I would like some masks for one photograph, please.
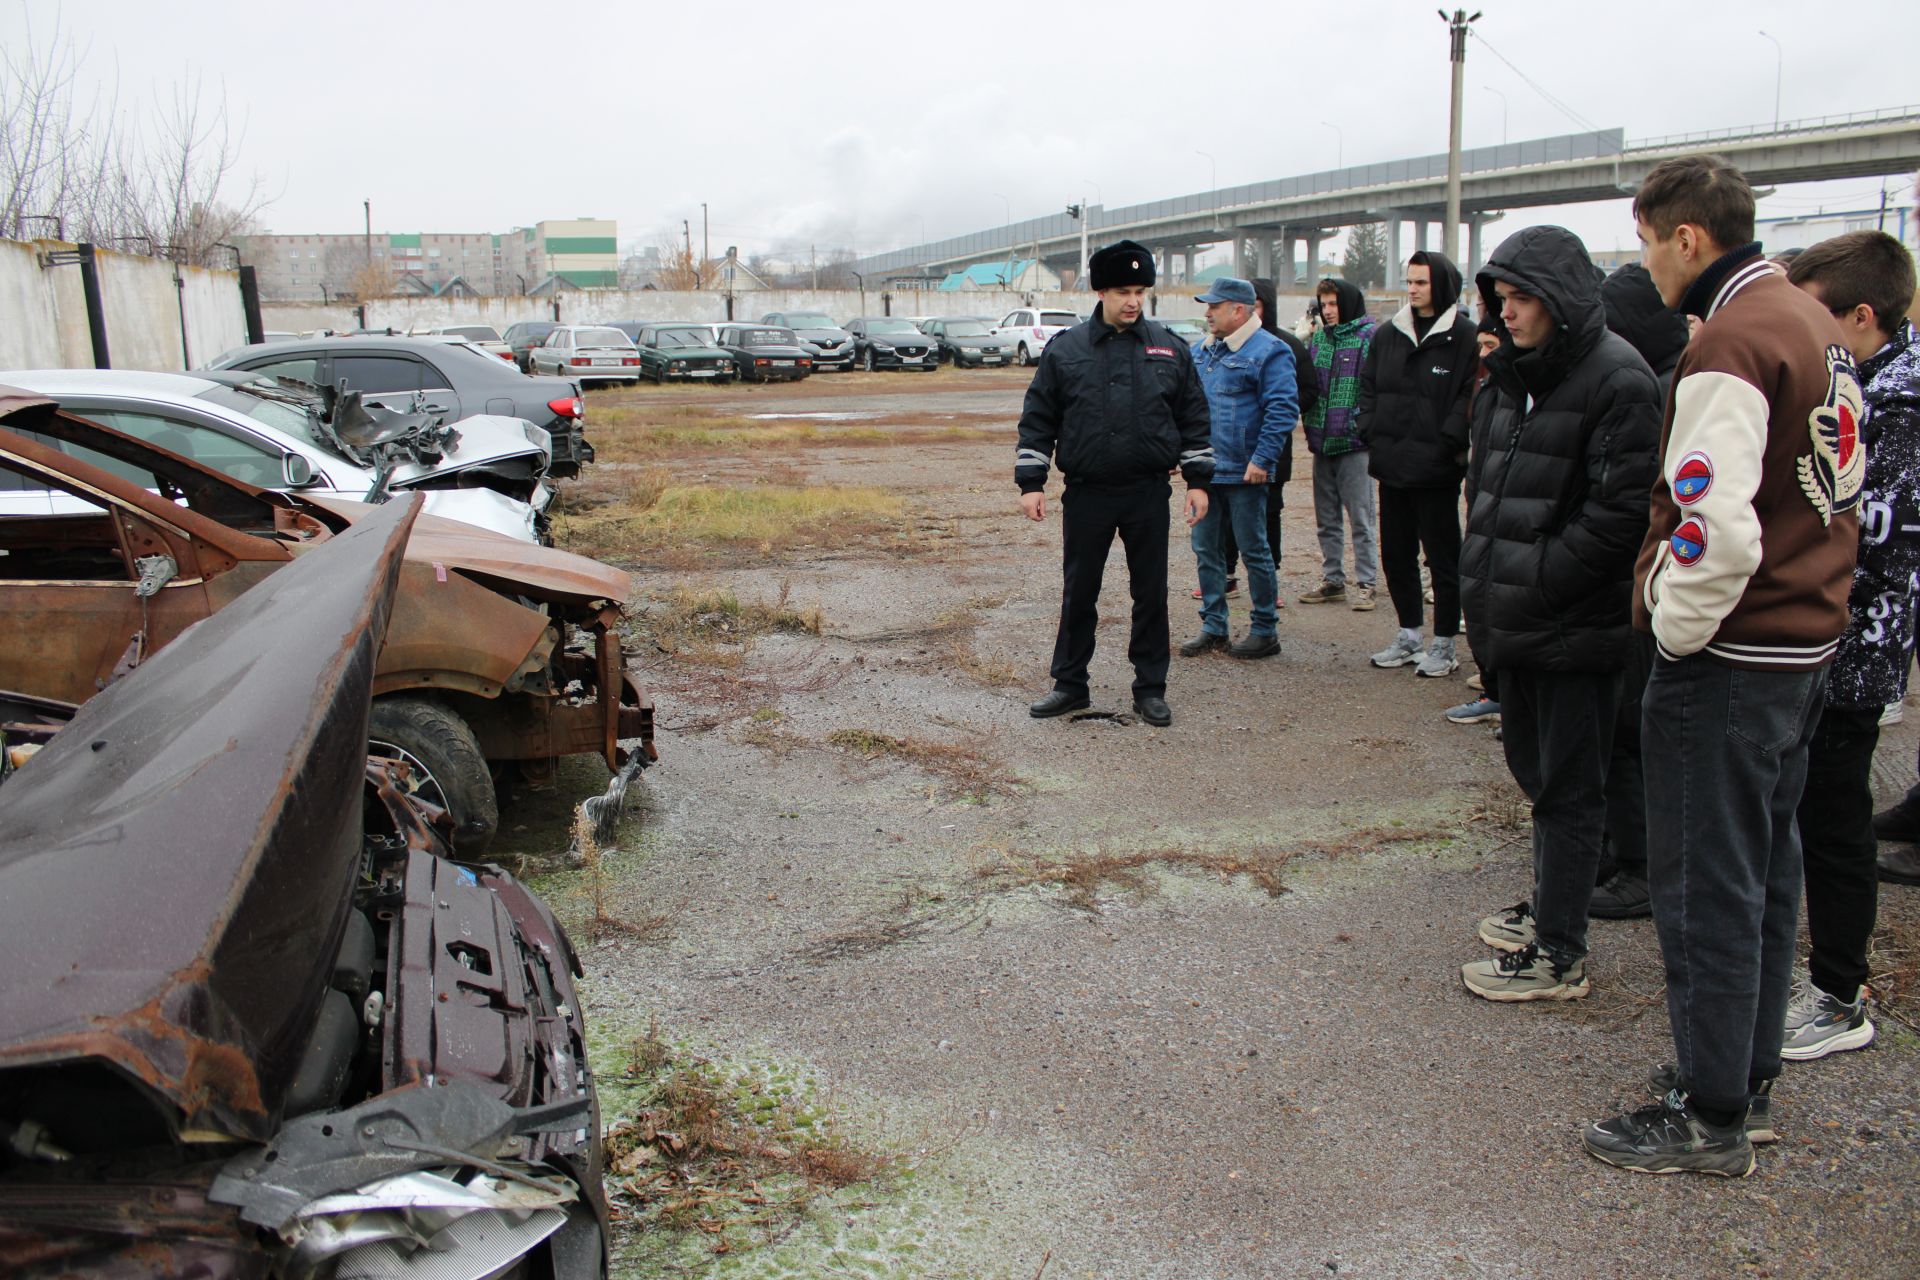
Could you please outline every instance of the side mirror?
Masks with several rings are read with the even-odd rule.
[[[290,489],[298,489],[310,486],[315,482],[315,472],[311,463],[305,456],[295,453],[283,454],[283,477],[286,487]]]

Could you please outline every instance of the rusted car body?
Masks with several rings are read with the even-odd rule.
[[[391,505],[304,556],[88,702],[0,787],[0,1132],[0,1270],[9,1276],[338,1278],[374,1275],[490,1275],[526,1256],[540,1275],[586,1280],[605,1274],[598,1112],[573,982],[579,964],[554,917],[504,871],[447,861],[443,822],[407,794],[401,765],[367,759],[368,712],[416,499]],[[33,744],[47,739],[48,706],[13,703]]]
[[[164,450],[63,412],[48,401],[0,389],[0,483],[61,490],[90,504],[88,511],[9,516],[0,525],[0,688],[82,703],[174,640],[183,631],[375,510],[363,504],[260,490]],[[431,801],[453,812],[463,853],[483,850],[498,824],[494,785],[509,770],[538,784],[561,756],[593,753],[617,771],[632,750],[654,759],[652,705],[628,673],[615,626],[628,585],[625,574],[579,556],[521,543],[457,522],[421,516],[402,562],[400,592],[375,677],[374,738],[410,764]]]

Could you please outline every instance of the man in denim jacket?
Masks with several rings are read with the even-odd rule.
[[[1291,445],[1289,433],[1298,416],[1296,370],[1291,348],[1263,329],[1255,312],[1256,292],[1247,280],[1223,278],[1197,300],[1207,305],[1207,321],[1212,337],[1193,354],[1208,401],[1215,469],[1210,508],[1191,533],[1203,598],[1201,634],[1181,647],[1182,657],[1194,657],[1220,647],[1236,658],[1254,659],[1278,654],[1275,564],[1266,534],[1267,484],[1281,456]],[[1230,524],[1246,569],[1252,614],[1249,634],[1229,646],[1223,530]]]

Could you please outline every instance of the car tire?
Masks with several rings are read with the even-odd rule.
[[[1015,357],[1015,363],[1023,368],[1033,363],[1027,345],[1023,342],[1018,345]]]
[[[498,831],[498,803],[488,765],[471,728],[457,713],[430,699],[402,695],[373,700],[369,729],[369,755],[406,760],[411,767],[410,790],[429,802],[446,809],[455,826],[454,851],[464,859],[483,853]]]
[[[863,354],[862,360],[864,372],[871,373],[876,372],[876,364],[874,354],[870,347]]]

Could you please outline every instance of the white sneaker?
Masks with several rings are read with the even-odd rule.
[[[1419,636],[1402,631],[1397,633],[1392,643],[1384,650],[1374,653],[1370,658],[1371,665],[1384,669],[1397,668],[1422,659],[1422,646]]]
[[[1882,727],[1898,724],[1902,721],[1904,712],[1904,702],[1896,701],[1885,705],[1878,724]]]
[[[1455,656],[1455,641],[1453,637],[1436,637],[1431,643],[1424,658],[1420,660],[1416,670],[1418,676],[1435,678],[1448,676],[1457,670],[1459,664]]]

